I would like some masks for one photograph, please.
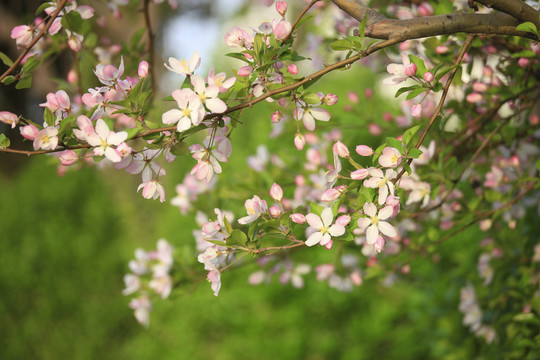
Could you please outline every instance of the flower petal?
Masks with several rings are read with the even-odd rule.
[[[305,244],[308,246],[312,246],[318,243],[322,240],[323,236],[324,235],[320,232],[315,232],[306,240]],[[309,213],[308,216],[310,215]]]
[[[388,237],[393,237],[397,236],[397,232],[395,228],[390,224],[387,222],[383,221],[379,221],[377,225],[378,229],[385,235],[390,236]]]

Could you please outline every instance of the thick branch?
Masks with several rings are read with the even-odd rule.
[[[515,28],[521,22],[512,16],[505,14],[449,14],[402,20],[389,19],[365,5],[361,0],[331,0],[340,8],[359,21],[362,21],[367,12],[368,18],[364,36],[381,39],[398,39],[402,41],[419,38],[458,33],[498,35],[511,35],[536,39],[533,34],[516,30]],[[535,12],[537,17],[539,12]]]
[[[539,18],[538,13],[535,9],[521,0],[517,1],[513,0],[477,0],[475,1],[486,6],[500,11],[512,16],[517,19],[521,22],[531,22],[535,24],[540,29],[540,22]]]

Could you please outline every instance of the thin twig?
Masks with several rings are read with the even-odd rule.
[[[296,27],[301,19],[313,5],[319,1],[321,0],[312,0],[305,8],[302,12],[297,18],[292,26],[292,27],[290,32],[284,40],[283,38],[283,42],[287,41],[292,35]]]
[[[59,14],[67,2],[69,0],[61,0],[56,10],[52,14],[49,20],[45,26],[32,40],[29,45],[19,56],[15,61],[0,77],[0,83],[6,77],[13,72],[22,61],[32,48],[47,32],[52,25],[52,24]]]
[[[456,73],[458,69],[458,65],[462,62],[464,55],[474,39],[475,35],[468,34],[459,54],[455,62],[454,63],[455,67],[451,72],[443,89],[442,95],[438,105],[429,122],[427,126],[424,130],[422,134],[415,147],[418,149],[421,145],[435,121],[440,114],[442,110],[445,101],[451,84]],[[393,181],[395,184],[401,178],[406,171],[404,166],[398,175]],[[413,159],[408,159],[408,165],[410,165]]]

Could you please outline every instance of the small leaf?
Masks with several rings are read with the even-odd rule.
[[[9,147],[10,146],[10,142],[9,137],[8,139],[4,133],[1,133],[0,136],[0,148],[2,148],[4,149]]]
[[[5,65],[7,66],[11,66],[13,65],[13,61],[5,54],[2,52],[0,52],[0,58]]]
[[[9,85],[16,81],[16,78],[14,76],[10,75],[8,76],[6,76],[2,81],[3,84],[8,85]]]
[[[321,100],[319,96],[315,93],[310,92],[301,96],[302,100],[308,104],[312,105],[316,105],[321,103]]]
[[[20,79],[16,86],[16,89],[21,89],[30,88],[32,84],[32,76],[30,75],[26,75],[28,76],[24,76],[21,80]]]
[[[421,77],[425,74],[427,70],[423,60],[415,55],[409,54],[409,58],[411,62],[415,64],[417,67],[417,75]]]
[[[417,125],[412,127],[406,131],[405,132],[402,137],[402,141],[405,145],[406,146],[410,145],[411,141],[411,139],[412,141],[419,130],[421,126],[422,125]]]
[[[409,150],[408,156],[411,158],[415,159],[419,157],[419,156],[423,154],[424,153],[420,150],[416,148],[413,148]]]
[[[394,138],[388,137],[387,136],[386,141],[385,139],[387,145],[394,148],[398,150],[401,150],[402,146],[402,142]]]
[[[330,44],[330,48],[333,50],[340,51],[349,50],[353,48],[353,44],[350,40],[346,39],[341,39],[336,41],[335,41]]]
[[[43,12],[45,9],[51,7],[51,3],[50,2],[46,2],[42,4],[41,4],[35,12],[35,14],[36,16]]]
[[[83,20],[80,14],[81,13],[76,12],[75,10],[64,15],[61,20],[62,26],[74,32],[81,33],[82,23],[83,25]]]
[[[40,64],[40,60],[36,57],[38,56],[34,55],[27,59],[25,63],[22,68],[22,72],[29,73],[35,70]]]
[[[233,231],[232,227],[226,216],[223,216],[224,226],[225,224],[225,229],[228,234],[231,234]]]
[[[373,202],[373,198],[375,194],[375,190],[373,188],[369,188],[364,186],[360,189],[360,192],[362,196],[365,200],[367,202]]]
[[[397,90],[395,97],[397,97],[406,92],[408,92],[418,88],[421,85],[415,85],[413,86],[403,87]]]
[[[324,209],[325,208],[313,202],[311,202],[310,205],[310,212],[319,216],[320,216],[322,212]]]
[[[412,91],[406,96],[406,100],[410,100],[423,93],[427,90],[422,87],[418,87],[418,88]]]
[[[231,234],[231,236],[226,239],[226,244],[230,246],[244,246],[247,242],[248,238],[244,232],[238,229],[234,229]]]
[[[521,31],[529,32],[535,34],[539,33],[535,25],[531,22],[525,22],[521,24],[519,24],[516,28],[516,30]]]

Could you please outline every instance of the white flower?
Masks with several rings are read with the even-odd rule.
[[[371,245],[375,244],[377,241],[379,236],[379,232],[390,237],[395,237],[397,233],[396,229],[390,224],[388,222],[384,221],[392,216],[393,210],[392,206],[387,206],[383,208],[377,213],[377,208],[375,204],[371,203],[365,203],[363,207],[364,213],[370,218],[362,218],[358,219],[358,227],[365,232],[367,243]]]
[[[241,224],[248,224],[253,222],[263,214],[267,212],[268,210],[267,204],[265,200],[261,200],[256,194],[252,199],[245,200],[245,206],[248,216],[239,219],[238,222]]]
[[[193,75],[191,78],[191,83],[193,86],[195,91],[199,97],[201,102],[204,103],[209,110],[214,113],[221,113],[226,112],[227,106],[222,100],[217,97],[219,93],[219,86],[215,85],[210,85],[206,88],[203,78],[198,75]]]
[[[191,76],[195,70],[199,67],[201,60],[199,53],[196,50],[188,62],[185,59],[179,60],[173,57],[171,57],[168,59],[170,66],[168,64],[164,64],[167,69],[180,75],[186,75]]]
[[[116,163],[122,160],[121,155],[114,149],[110,146],[117,146],[127,139],[128,134],[124,131],[118,132],[116,133],[110,130],[108,126],[103,119],[98,119],[95,128],[95,133],[91,134],[86,134],[86,140],[90,145],[95,146],[94,153],[97,157],[103,155],[111,161]]]
[[[391,169],[387,169],[384,174],[382,170],[375,168],[369,168],[368,171],[371,177],[367,180],[364,181],[363,185],[369,188],[379,188],[378,201],[379,205],[383,205],[388,197],[388,193],[394,195],[395,188],[393,183],[391,180],[397,177],[397,173]]]
[[[312,246],[318,243],[323,246],[330,242],[332,236],[336,237],[344,234],[345,230],[344,226],[336,223],[332,225],[333,219],[333,214],[331,208],[325,208],[322,212],[320,218],[317,214],[310,213],[305,217],[310,226],[308,230],[311,228],[315,229],[315,233],[314,231],[305,242],[307,246]]]
[[[187,130],[193,125],[198,125],[204,117],[205,111],[199,98],[191,89],[183,89],[181,90],[173,90],[172,96],[177,102],[179,109],[173,109],[166,112],[162,115],[162,122],[165,124],[173,124],[178,123],[177,130],[180,132]]]

